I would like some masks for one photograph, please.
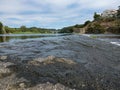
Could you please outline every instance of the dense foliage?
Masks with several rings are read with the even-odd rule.
[[[60,29],[60,32],[58,33],[73,33],[75,31],[72,29],[77,28],[83,28],[89,24],[90,23],[92,22],[88,20],[89,21],[87,21],[83,24],[75,24],[77,25],[67,27]]]
[[[120,27],[110,27],[106,30],[109,32],[117,34],[120,34]]]
[[[101,16],[95,12],[94,15],[94,20],[100,20],[101,18]]]
[[[92,25],[88,26],[88,30],[87,28],[86,33],[91,33],[98,34],[106,32],[105,31],[104,27],[102,27],[99,23],[95,23]]]
[[[119,6],[117,11],[118,13],[117,14],[117,18],[120,19],[120,6]]]
[[[69,26],[71,27],[66,27],[61,29],[59,32],[60,33],[72,33],[73,31],[73,26]]]
[[[120,34],[120,19],[117,19],[115,22],[115,26],[112,26],[107,29],[107,31],[112,33],[119,34]]]

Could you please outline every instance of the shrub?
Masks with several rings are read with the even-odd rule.
[[[120,27],[117,27],[113,26],[115,27],[110,27],[105,31],[117,34],[120,34]]]
[[[105,31],[104,27],[103,27],[99,24],[95,23],[94,25],[91,25],[87,28],[86,33],[91,33],[98,34],[106,32]]]

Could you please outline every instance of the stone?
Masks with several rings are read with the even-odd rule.
[[[7,68],[12,65],[13,65],[13,63],[7,62],[8,63],[4,62],[0,62],[0,78],[5,77],[10,75],[13,71],[10,70],[10,68]]]
[[[7,56],[0,56],[0,59],[3,60],[7,59]]]
[[[23,83],[23,82],[19,84],[20,88],[24,88],[27,87],[25,83]]]

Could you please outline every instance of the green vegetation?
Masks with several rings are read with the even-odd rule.
[[[92,22],[88,20],[89,21],[87,21],[83,24],[77,24],[73,26],[65,27],[59,30],[61,31],[58,33],[73,33],[74,30],[72,29],[77,28],[82,28],[86,26],[90,23]]]
[[[114,26],[110,26],[109,29],[108,27],[106,31],[109,32],[117,34],[120,34],[120,19],[118,19],[114,21],[115,25]]]
[[[103,33],[105,32],[104,28],[98,23],[95,23],[89,26],[88,27],[86,31],[86,33],[92,33],[96,34]]]
[[[6,32],[2,23],[0,21],[0,34],[5,34]]]
[[[120,18],[120,7],[119,5],[117,12],[118,10],[117,17],[119,20]]]
[[[86,26],[92,22],[88,20],[88,21],[85,22],[83,26],[85,27]]]
[[[27,28],[26,26],[22,26],[19,28],[11,28],[7,26],[3,27],[5,28],[6,33],[11,34],[9,33],[18,34],[29,34],[42,33],[54,33],[55,29],[49,29],[41,28],[33,27]]]
[[[91,35],[90,38],[92,38],[96,39],[98,37],[96,36]]]
[[[72,33],[73,31],[73,26],[69,26],[71,27],[66,27],[61,29],[59,32],[60,33]]]
[[[101,16],[95,12],[94,15],[94,20],[96,21],[101,19]]]

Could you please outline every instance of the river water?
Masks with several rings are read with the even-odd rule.
[[[6,34],[2,35],[1,33],[0,38],[0,43],[7,42],[14,42],[24,40],[24,41],[29,40],[37,40],[43,38],[58,37],[69,35],[72,35],[70,34]],[[82,35],[90,37],[103,41],[108,42],[112,44],[120,46],[120,35],[110,34],[84,34]]]
[[[97,39],[98,40],[105,41],[103,42],[108,42],[115,45],[120,46],[120,35],[112,34],[84,34],[82,35],[86,36]]]
[[[3,34],[5,35],[1,34],[0,35],[0,43],[7,42],[14,42],[24,40],[24,41],[27,40],[36,40],[41,38],[50,37],[57,37],[69,35],[71,34]]]

